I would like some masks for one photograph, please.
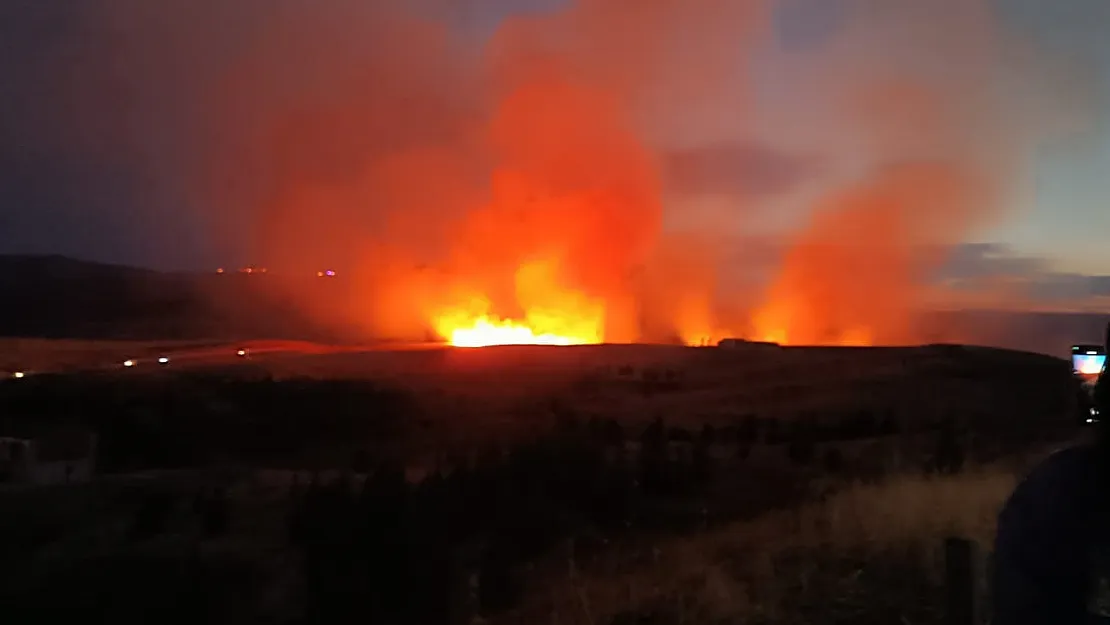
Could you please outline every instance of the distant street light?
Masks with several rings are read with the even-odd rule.
[[[134,360],[124,360],[123,365],[125,367],[132,367],[136,364]]]
[[[18,372],[13,373],[13,378],[18,379],[22,379],[25,377],[25,373],[21,371],[16,371]]]

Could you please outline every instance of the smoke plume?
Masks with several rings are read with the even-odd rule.
[[[930,283],[947,246],[977,237],[1016,204],[1032,153],[1056,128],[1052,101],[1026,107],[1014,88],[1074,94],[1072,85],[1047,83],[1037,52],[1001,25],[986,0],[565,0],[524,7],[491,0],[192,2],[99,1],[88,5],[90,31],[122,34],[92,46],[132,70],[177,113],[127,135],[138,146],[124,160],[140,160],[192,207],[216,246],[277,271],[311,276],[323,269],[341,270],[346,300],[337,304],[297,290],[286,294],[310,315],[378,337],[442,336],[476,318],[519,320],[541,333],[609,341],[714,341],[727,335],[795,342],[885,343],[916,340],[916,316],[945,295]],[[824,14],[826,32],[794,48],[783,37],[780,18]],[[154,129],[177,128],[167,159],[146,141]],[[72,71],[77,82],[102,74]]]
[[[292,3],[263,22],[242,61],[229,67],[211,106],[222,135],[239,141],[227,151],[256,192],[242,200],[255,209],[254,255],[275,267],[337,264],[355,273],[349,322],[368,324],[379,334],[412,336],[481,315],[524,320],[546,332],[614,341],[655,340],[713,341],[730,334],[792,342],[893,342],[914,340],[915,317],[937,293],[927,285],[945,247],[974,236],[995,221],[1041,132],[1002,98],[1001,61],[1019,42],[1008,40],[985,1],[846,3],[840,27],[794,77],[812,101],[806,113],[829,127],[802,140],[801,149],[835,164],[818,192],[806,198],[792,227],[780,234],[784,251],[759,296],[721,288],[730,271],[727,238],[768,214],[759,197],[737,192],[721,200],[724,208],[698,215],[691,194],[668,187],[668,141],[700,119],[713,131],[759,134],[749,119],[757,113],[750,67],[770,46],[772,3],[748,0],[577,0],[556,8],[505,19],[485,41],[468,41],[442,17],[405,12],[395,3],[333,4],[307,15]],[[772,116],[767,142],[793,121]],[[695,224],[685,228],[667,227],[674,220]]]
[[[718,269],[703,250],[678,259],[663,227],[665,209],[661,149],[652,133],[665,122],[685,115],[743,113],[744,61],[763,20],[760,4],[744,0],[644,1],[585,0],[550,12],[509,18],[486,40],[470,46],[441,22],[397,9],[396,4],[372,3],[355,15],[332,4],[306,16],[295,10],[273,15],[250,44],[251,53],[228,71],[210,106],[220,136],[237,141],[228,148],[249,189],[235,201],[253,206],[256,217],[252,249],[271,269],[340,265],[354,276],[350,314],[383,335],[412,336],[437,328],[435,322],[483,315],[524,320],[546,332],[617,341],[678,335],[674,307],[706,307],[686,300],[705,297],[706,277]],[[664,307],[647,306],[666,289],[673,297]]]

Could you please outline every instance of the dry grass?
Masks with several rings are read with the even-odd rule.
[[[533,415],[553,398],[578,414],[603,415],[636,427],[659,415],[671,423],[700,427],[701,423],[731,424],[744,414],[789,419],[803,412],[827,413],[868,411],[899,416],[909,422],[927,421],[941,414],[1006,414],[1008,418],[1030,420],[1053,418],[1069,406],[1051,374],[1051,359],[1031,354],[1007,353],[988,363],[971,352],[940,353],[930,348],[841,350],[801,348],[765,353],[658,345],[614,345],[573,347],[515,346],[482,350],[442,349],[424,345],[392,350],[322,345],[293,341],[250,341],[245,344],[257,353],[250,361],[230,358],[232,343],[218,347],[210,342],[67,341],[0,339],[0,374],[6,371],[37,371],[99,367],[128,358],[145,358],[156,352],[210,347],[225,356],[176,361],[173,370],[208,366],[283,377],[370,378],[412,391],[424,401],[427,414],[441,416],[446,424],[482,422],[520,424],[520,414]],[[682,373],[682,387],[648,394],[637,382],[647,372],[673,371]],[[1033,366],[1038,375],[1015,385],[1013,376]],[[951,368],[976,372],[975,376],[952,376]]]
[[[576,571],[563,562],[535,574],[557,578],[540,596],[532,597],[522,622],[540,618],[563,625],[621,622],[620,616],[654,614],[652,623],[704,623],[941,622],[942,547],[944,538],[955,535],[973,539],[985,547],[991,545],[997,512],[1016,483],[1012,472],[995,468],[947,478],[897,477],[877,485],[852,485],[820,502],[690,537],[666,540],[611,554]]]

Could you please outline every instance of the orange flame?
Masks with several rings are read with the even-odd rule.
[[[524,311],[521,318],[505,318],[490,312],[494,305],[484,296],[473,297],[467,306],[459,306],[442,311],[432,322],[436,332],[451,345],[461,347],[479,347],[497,345],[569,345],[598,344],[604,341],[605,311],[604,304],[578,291],[562,288],[555,279],[556,265],[549,262],[524,264],[516,272],[516,303]]]
[[[853,347],[862,347],[873,346],[875,342],[872,331],[865,326],[855,325],[842,328],[830,327],[822,327],[822,315],[810,305],[796,297],[786,295],[780,290],[779,299],[756,311],[753,320],[755,327],[756,340],[777,343],[783,345],[819,345]]]
[[[523,345],[527,344],[546,345],[567,345],[595,343],[600,342],[594,337],[563,336],[549,333],[538,333],[526,324],[484,315],[475,320],[469,327],[460,327],[450,330],[449,344],[459,347],[477,347],[497,345]]]

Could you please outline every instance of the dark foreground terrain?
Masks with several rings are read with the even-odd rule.
[[[304,354],[283,353],[242,362],[32,376],[0,383],[0,435],[32,438],[64,429],[97,433],[97,476],[90,482],[44,487],[6,485],[0,492],[5,553],[0,608],[15,623],[81,618],[114,623],[455,623],[479,616],[496,623],[943,623],[941,540],[954,532],[988,545],[997,508],[1027,463],[1076,435],[1077,389],[1065,361],[1037,355],[982,348],[787,349],[770,352],[648,346],[595,346]]]

